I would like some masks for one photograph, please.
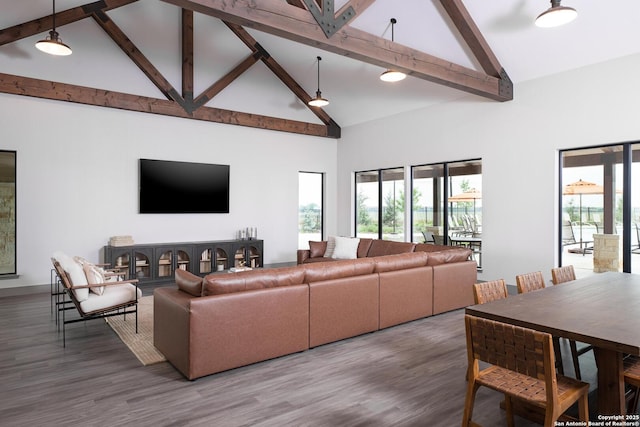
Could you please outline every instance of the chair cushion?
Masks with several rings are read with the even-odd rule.
[[[309,241],[310,253],[310,258],[312,258],[323,257],[326,251],[327,247],[327,241]]]
[[[106,286],[103,294],[99,295],[92,293],[89,294],[88,298],[80,303],[80,307],[85,314],[111,307],[116,305],[123,304],[138,299],[142,297],[142,291],[135,286],[129,283],[107,286]]]
[[[85,263],[83,268],[88,284],[101,284],[106,282],[103,271],[102,269],[90,263]],[[88,290],[99,295],[103,295],[105,286],[99,287],[93,287]]]
[[[71,257],[57,250],[52,256],[60,265],[67,275],[70,281],[72,286],[83,286],[88,284],[85,273],[81,265]],[[89,296],[89,290],[87,287],[82,289],[74,289],[73,291],[76,299],[80,302],[85,301]]]

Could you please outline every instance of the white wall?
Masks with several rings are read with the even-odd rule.
[[[352,175],[354,171],[478,158],[483,158],[483,273],[478,276],[482,279],[504,278],[508,283],[515,283],[515,274],[540,270],[547,276],[556,262],[556,225],[558,173],[558,149],[640,140],[640,121],[638,117],[638,100],[640,96],[640,54],[616,60],[517,85],[513,102],[499,103],[469,96],[462,100],[344,129],[338,148],[338,232],[345,235],[352,234]]]
[[[136,243],[182,242],[234,238],[236,230],[249,226],[258,227],[258,237],[264,240],[264,263],[295,261],[297,245],[298,170],[327,172],[326,229],[334,232],[336,225],[336,140],[312,137],[104,108],[0,94],[0,148],[17,151],[17,268],[20,279],[0,281],[0,288],[50,283],[51,253],[58,250],[98,261],[101,249],[113,235],[132,235]],[[145,158],[229,164],[231,177],[230,214],[166,215],[138,215],[138,158]]]

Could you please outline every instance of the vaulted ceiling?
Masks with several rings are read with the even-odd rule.
[[[626,7],[626,13],[619,15],[604,2],[563,2],[579,9],[579,19],[562,28],[538,29],[533,24],[534,17],[549,6],[547,1],[413,0],[325,0],[322,4],[334,6],[338,25],[326,34],[317,22],[332,21],[312,0],[223,1],[219,0],[106,0],[87,4],[78,0],[57,0],[57,30],[75,52],[68,58],[51,58],[32,47],[36,40],[43,38],[51,27],[51,3],[47,0],[23,2],[0,1],[0,92],[56,99],[321,136],[339,137],[341,127],[465,97],[470,102],[503,102],[517,96],[517,83],[640,51],[638,27],[632,17],[640,15],[640,2],[629,0],[615,2]],[[332,102],[323,109],[306,107],[306,101],[316,93],[316,56],[322,56],[320,73],[322,94]],[[400,68],[410,75],[405,81],[392,84],[380,82],[378,75],[387,67]],[[390,18],[396,18],[394,44],[391,40]]]

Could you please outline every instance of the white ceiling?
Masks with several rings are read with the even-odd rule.
[[[533,22],[536,16],[550,6],[546,0],[462,0],[514,84],[514,98],[518,96],[517,83],[640,52],[640,0],[564,0],[562,5],[575,7],[579,14],[575,21],[563,27],[551,29],[536,28]],[[342,127],[457,99],[467,94],[412,77],[396,84],[382,83],[378,78],[383,69],[255,31],[249,31],[312,97],[316,90],[316,56],[322,56],[320,85],[323,95],[332,102],[324,109]],[[44,34],[0,47],[0,72],[16,74],[159,97],[158,92],[93,21],[85,20],[57,28],[63,40],[75,50],[72,57],[49,59],[32,47]],[[381,37],[391,38],[389,18],[397,18],[394,41],[466,67],[480,69],[448,19],[438,0],[376,0],[373,5],[349,23],[354,27]],[[179,8],[157,0],[142,0],[113,11],[109,15],[174,86],[180,91],[180,71]],[[207,105],[216,107],[306,121],[319,122],[262,64],[257,64]],[[248,50],[220,21],[198,14],[195,19],[196,71],[196,95],[250,54]],[[51,0],[0,0],[0,29],[51,14]],[[56,7],[59,11],[91,2],[78,0],[57,0]],[[476,102],[497,102],[474,96]],[[336,0],[336,11],[347,0]],[[104,71],[107,66],[113,68],[105,78]]]

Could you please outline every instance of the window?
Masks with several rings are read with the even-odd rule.
[[[639,272],[640,268],[639,247],[640,227],[638,223],[640,219],[640,188],[632,188],[632,181],[640,179],[640,144],[620,144],[560,151],[560,182],[559,243],[560,265],[574,265],[577,274],[588,274],[603,267],[594,265],[593,252],[594,234],[620,235],[622,252],[618,254],[624,272]]]
[[[308,249],[309,245],[308,241],[321,241],[323,237],[323,197],[324,191],[323,186],[324,178],[324,174],[313,172],[299,172],[299,206],[298,249]]]
[[[405,241],[405,199],[404,168],[395,168],[360,172],[355,173],[356,187],[355,185],[356,207],[355,211],[356,219],[356,236],[363,237],[401,241]]]
[[[478,264],[478,269],[482,268],[482,160],[460,161],[416,166],[412,166],[411,183],[412,190],[411,209],[411,221],[412,241],[418,243],[451,244],[468,246],[472,249],[474,258]]]
[[[0,150],[0,229],[2,237],[0,247],[0,277],[5,274],[8,277],[17,273],[16,260],[16,152]]]

